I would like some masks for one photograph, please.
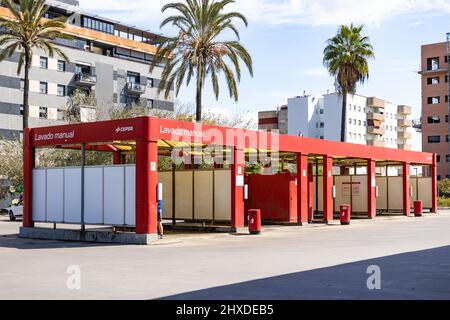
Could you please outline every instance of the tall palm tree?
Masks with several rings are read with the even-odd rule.
[[[48,8],[45,4],[45,0],[18,0],[18,7],[14,0],[4,0],[3,2],[10,11],[12,15],[12,19],[7,19],[0,17],[0,58],[0,62],[7,58],[12,56],[16,51],[20,51],[17,73],[19,76],[25,64],[24,73],[23,112],[23,129],[28,128],[29,106],[29,73],[32,63],[33,49],[37,48],[42,50],[48,54],[51,58],[56,54],[66,61],[69,61],[66,55],[59,49],[55,47],[51,40],[56,38],[69,39],[73,37],[62,33],[67,18],[62,16],[51,20],[43,19]]]
[[[162,12],[172,9],[177,13],[165,19],[161,24],[161,28],[170,23],[179,30],[178,36],[163,39],[158,48],[151,66],[151,72],[158,64],[165,63],[158,92],[165,90],[166,99],[175,85],[175,92],[177,96],[184,81],[189,85],[192,78],[196,76],[196,122],[202,122],[202,93],[207,76],[211,76],[213,90],[217,100],[219,96],[219,75],[223,73],[227,82],[230,97],[238,101],[238,94],[237,83],[241,78],[240,60],[242,60],[253,77],[252,57],[240,43],[239,31],[233,21],[240,20],[247,26],[247,19],[241,14],[237,12],[223,12],[226,6],[235,2],[234,0],[187,0],[183,2],[171,3],[164,6]],[[236,36],[237,40],[225,41],[221,40],[225,32],[230,32]]]
[[[356,92],[357,82],[362,84],[369,78],[369,72],[368,59],[375,58],[373,48],[368,37],[361,34],[363,26],[354,26],[352,23],[350,26],[343,25],[339,29],[336,35],[327,41],[327,45],[324,51],[324,55],[323,64],[327,67],[328,71],[335,79],[335,83],[337,91],[342,97],[341,142],[345,141],[346,126],[347,94],[353,94]]]

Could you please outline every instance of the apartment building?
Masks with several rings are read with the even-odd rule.
[[[60,0],[58,1],[46,1],[50,8],[46,14],[46,19],[65,15],[68,19],[65,32],[74,36],[74,40],[54,40],[55,44],[69,57],[70,62],[66,63],[55,55],[52,59],[39,49],[34,51],[30,73],[30,126],[45,126],[62,123],[64,110],[71,104],[71,97],[76,89],[82,94],[94,93],[97,107],[101,107],[103,111],[113,105],[124,107],[138,102],[151,108],[169,110],[174,108],[172,91],[168,99],[157,93],[163,67],[159,66],[150,74],[149,67],[162,36],[106,18],[84,12],[75,0]],[[19,57],[18,53],[0,63],[0,136],[9,138],[18,134],[22,130],[23,74],[18,76],[16,71]],[[10,10],[0,5],[0,17],[10,17]]]
[[[450,178],[449,112],[449,73],[448,42],[443,42],[425,45],[421,46],[421,69],[419,73],[421,75],[422,95],[422,115],[421,120],[423,147],[423,151],[437,153],[438,169],[438,179]]]
[[[288,121],[288,108],[287,104],[282,106],[278,106],[276,110],[266,111],[259,112],[258,117],[258,124],[259,130],[272,131],[277,131],[283,134],[286,134],[288,129],[287,127]]]
[[[395,104],[373,97],[368,97],[348,94],[347,102],[345,142],[408,150],[413,149],[410,141],[412,137],[412,121],[408,118],[411,114],[411,107]],[[336,93],[332,93],[317,97],[309,95],[300,96],[288,99],[287,112],[287,130],[283,133],[320,139],[340,141],[341,135],[342,96]],[[271,124],[266,121],[266,127],[259,125],[259,129],[265,129]]]

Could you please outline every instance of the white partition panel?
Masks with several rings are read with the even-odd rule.
[[[125,168],[121,166],[115,166],[113,167],[105,167],[104,170],[104,224],[111,225],[124,225],[125,223]]]
[[[193,171],[179,171],[175,173],[176,192],[175,193],[175,211],[177,219],[193,219]]]
[[[81,223],[81,168],[66,168],[64,171],[64,222],[77,224]]]
[[[353,204],[352,212],[359,213],[368,213],[368,201],[367,176],[352,176],[352,189],[353,187],[352,196],[352,206]]]
[[[378,188],[378,195],[376,199],[376,206],[377,210],[387,210],[387,203],[388,199],[387,194],[387,177],[381,176],[383,177],[376,177],[376,185]]]
[[[46,220],[49,222],[55,222],[62,223],[64,219],[64,169],[47,169],[47,192],[46,196],[47,208],[47,215]]]
[[[400,177],[388,177],[388,210],[402,211],[403,209],[403,177],[399,176]]]
[[[35,169],[32,173],[32,188],[33,192],[32,201],[32,217],[33,221],[40,222],[46,222],[46,199],[47,201],[46,192],[46,169]]]
[[[213,220],[213,171],[194,171],[194,184],[195,188],[194,195],[194,219],[203,220]]]
[[[215,189],[214,199],[215,211],[215,220],[220,221],[231,221],[231,170],[216,170],[215,173],[214,183]]]
[[[334,203],[334,209],[336,212],[340,210],[340,205],[348,204],[349,206],[351,202],[350,196],[351,192],[350,187],[351,189],[350,180],[350,176],[335,176],[334,179],[334,183],[336,187],[336,197]]]
[[[159,173],[158,174],[158,181],[163,184],[163,218],[166,219],[172,219],[173,217],[172,206],[173,208],[173,199],[172,176],[172,172],[161,172]]]
[[[136,209],[135,211],[136,205],[136,170],[135,166],[126,166],[125,169],[125,225],[130,226],[136,226]]]
[[[432,178],[430,177],[422,177],[418,179],[418,199],[423,201],[423,207],[427,209],[431,209],[432,207]]]
[[[84,194],[85,200],[85,223],[90,224],[104,224],[103,213],[103,167],[89,167],[85,169],[85,190]]]

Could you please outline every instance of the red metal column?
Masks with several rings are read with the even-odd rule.
[[[436,155],[433,155],[433,163],[431,166],[432,186],[432,207],[431,212],[433,213],[437,213],[438,207],[437,178],[437,162]]]
[[[157,142],[150,141],[144,140],[138,140],[136,146],[136,233],[141,234],[157,234],[157,195],[156,197],[158,181],[158,149]]]
[[[34,149],[31,144],[31,129],[25,129],[23,135],[23,185],[24,189],[23,210],[23,227],[29,228],[34,226],[32,219],[32,172],[34,165]]]
[[[375,168],[376,170],[376,164],[374,160],[368,160],[367,163],[367,176],[368,204],[368,216],[371,220],[372,219],[376,217],[376,173]]]
[[[121,163],[121,153],[117,151],[113,153],[113,164],[116,165],[120,165]]]
[[[406,162],[402,164],[403,172],[403,206],[404,214],[405,216],[409,216],[411,211],[410,196],[411,196],[410,179],[410,164]]]
[[[325,155],[323,157],[323,216],[324,222],[329,222],[333,220],[333,161],[332,157]]]
[[[238,231],[238,229],[244,227],[244,176],[245,162],[244,151],[235,147],[231,150],[233,150],[233,155],[231,167],[231,222],[233,231]]]
[[[308,223],[308,156],[298,153],[297,156],[297,222],[302,225]]]

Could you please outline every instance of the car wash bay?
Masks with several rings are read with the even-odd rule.
[[[245,227],[245,214],[247,209],[261,209],[264,221],[303,224],[313,221],[331,222],[340,204],[350,204],[354,214],[363,214],[373,219],[377,212],[398,212],[409,215],[412,199],[421,199],[431,212],[436,212],[436,160],[433,154],[366,146],[211,126],[203,126],[193,123],[159,119],[150,117],[32,129],[27,130],[25,136],[25,188],[24,229],[33,228],[35,221],[62,224],[99,225],[134,228],[136,235],[157,233],[157,190],[160,182],[163,189],[163,218],[174,223],[181,221],[218,223],[229,226],[233,232]],[[67,168],[35,168],[35,150],[42,147],[78,150],[82,153],[87,151],[108,152],[114,154],[114,163],[106,166],[87,166],[83,162],[79,166]],[[209,159],[226,159],[220,163],[187,161],[185,159],[203,158],[206,154]],[[412,166],[421,168],[419,178],[410,175]],[[172,161],[175,153],[182,162]]]

